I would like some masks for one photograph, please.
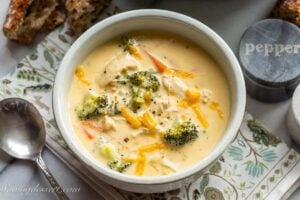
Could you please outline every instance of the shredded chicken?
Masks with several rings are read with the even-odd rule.
[[[211,90],[207,89],[202,89],[201,92],[201,102],[205,104],[209,102],[211,98],[212,93]]]
[[[163,158],[161,161],[162,165],[163,165],[169,168],[174,171],[178,171],[178,167],[173,162],[166,158]]]
[[[103,74],[103,76],[101,76],[100,82],[100,86],[103,87],[107,86],[110,83],[119,75],[124,71],[129,70],[129,71],[138,70],[140,69],[140,64],[133,56],[126,54],[122,53],[112,59],[105,67]]]
[[[161,114],[163,113],[168,114],[166,113],[171,113],[178,112],[178,106],[176,105],[176,101],[174,99],[166,97],[163,97],[157,100],[157,112]]]
[[[137,130],[133,130],[131,133],[132,138],[133,137],[136,137],[140,135],[148,133],[148,129],[144,127],[141,127],[141,128]]]
[[[103,123],[103,130],[104,132],[113,131],[111,130],[115,131],[116,129],[116,124],[114,120],[115,119],[110,118],[112,117],[104,116]]]
[[[168,92],[179,96],[180,97],[185,97],[185,93],[188,87],[187,86],[182,80],[174,76],[165,75],[162,77],[162,81],[165,88]]]
[[[175,172],[176,171],[178,171],[178,166],[174,163],[168,159],[162,156],[162,155],[157,154],[153,154],[148,157],[148,161],[151,162],[159,163],[163,166],[168,168]]]

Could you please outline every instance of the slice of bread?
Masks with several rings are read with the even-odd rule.
[[[66,13],[64,5],[65,1],[66,0],[61,0],[57,7],[56,8],[51,14],[43,26],[43,30],[52,30],[65,21],[66,17]]]
[[[7,38],[21,43],[28,44],[32,43],[35,36],[39,31],[48,30],[52,30],[65,21],[66,17],[66,10],[68,15],[67,19],[71,29],[77,34],[81,33],[89,27],[92,23],[96,21],[104,9],[110,4],[111,0],[11,0],[6,18],[3,27],[3,31]]]
[[[275,7],[272,13],[273,17],[280,18],[291,22],[296,24],[296,25],[300,26],[300,0],[282,0],[278,2],[278,3]]]
[[[96,21],[102,11],[110,4],[111,0],[66,0],[66,8],[68,16],[67,21],[73,31],[78,34],[81,33],[89,27],[92,23]]]
[[[38,31],[42,29],[52,29],[64,21],[65,16],[62,14],[61,7],[62,0],[11,0],[6,18],[3,27],[3,31],[7,38],[14,40],[18,42],[26,44],[30,44]]]

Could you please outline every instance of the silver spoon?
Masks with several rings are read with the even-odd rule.
[[[44,146],[46,137],[44,123],[42,117],[37,109],[29,102],[25,100],[18,98],[9,98],[0,102],[0,148],[8,154],[13,157],[21,159],[25,159],[34,161],[39,167],[41,169],[51,185],[57,196],[61,200],[67,200],[69,199],[52,175],[46,166],[41,156],[41,152]]]

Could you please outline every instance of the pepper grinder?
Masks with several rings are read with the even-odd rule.
[[[244,74],[246,84],[247,92],[249,95],[257,100],[265,102],[277,102],[289,99],[292,96],[295,89],[300,82],[300,29],[294,24],[278,19],[266,19],[256,23],[246,30],[240,42],[239,57]]]

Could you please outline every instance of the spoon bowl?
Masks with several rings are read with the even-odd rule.
[[[36,108],[30,103],[22,99],[14,98],[9,98],[11,99],[6,99],[0,102],[0,139],[1,137],[0,144],[1,148],[8,154],[14,157],[22,159],[32,159],[36,158],[44,146],[45,142],[45,130],[43,122],[42,117]]]
[[[59,200],[67,200],[69,199],[52,175],[46,166],[41,156],[41,152],[45,144],[46,133],[44,124],[43,119],[39,112],[34,105],[27,101],[23,99],[19,98],[8,98],[0,102],[0,148],[8,154],[13,157],[21,159],[25,159],[34,161],[42,171],[46,177],[56,194]]]

